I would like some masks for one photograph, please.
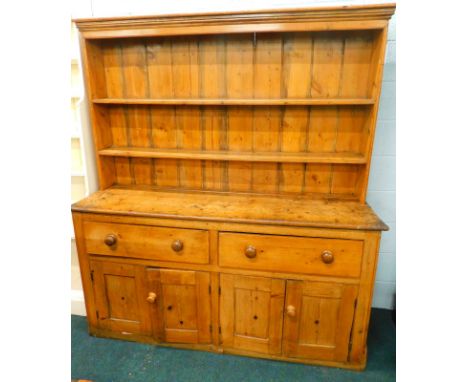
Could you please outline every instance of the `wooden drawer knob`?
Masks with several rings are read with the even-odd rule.
[[[291,317],[295,317],[296,315],[296,308],[292,305],[288,305],[286,311],[287,311],[287,315]]]
[[[255,258],[257,254],[255,246],[249,245],[245,248],[245,256],[249,258]]]
[[[182,241],[177,239],[172,242],[171,248],[176,252],[180,252],[183,248],[183,243]]]
[[[154,303],[156,299],[157,296],[156,293],[152,292],[151,291],[148,295],[147,299],[146,297],[147,302],[152,303]]]
[[[114,234],[110,234],[108,235],[107,235],[104,241],[105,244],[110,247],[116,244],[117,242],[117,238]]]
[[[333,262],[334,260],[334,256],[332,252],[327,250],[326,250],[322,252],[321,256],[322,260],[325,264],[329,264]]]

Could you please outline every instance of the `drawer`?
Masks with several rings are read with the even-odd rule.
[[[301,273],[330,276],[359,277],[360,273],[363,245],[363,241],[325,238],[316,238],[234,233],[228,233],[224,232],[219,234],[219,266],[226,267],[280,272]]]
[[[203,230],[160,227],[112,223],[84,222],[84,232],[87,252],[92,254],[167,261],[203,264],[209,263],[209,243],[208,232]]]

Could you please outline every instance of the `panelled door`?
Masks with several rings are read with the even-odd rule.
[[[283,352],[285,356],[320,360],[343,361],[347,359],[351,328],[353,320],[355,300],[357,295],[357,286],[341,284],[288,280],[285,305],[283,344]]]
[[[250,277],[237,275],[221,274],[220,279],[221,292],[220,305],[220,318],[222,345],[226,348],[233,348],[268,354],[281,354],[281,345],[285,281],[278,279],[259,277]]]
[[[206,272],[167,269],[149,268],[146,270],[148,283],[148,299],[150,303],[154,337],[162,342],[202,344],[211,342],[211,334],[210,330],[211,324],[210,285],[210,274]]]
[[[124,334],[130,334],[151,335],[151,324],[149,304],[146,300],[145,275],[145,268],[141,266],[97,260],[90,260],[90,268],[94,291],[96,312],[100,328]]]

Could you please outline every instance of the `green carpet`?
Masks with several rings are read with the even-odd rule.
[[[96,338],[88,336],[86,318],[78,316],[71,315],[72,350],[71,375],[73,379],[90,379],[96,382],[111,382],[196,381],[204,382],[215,381],[229,382],[250,381],[260,382],[267,381],[335,381],[340,382],[355,381],[364,382],[369,381],[376,382],[395,381],[395,327],[391,318],[391,310],[373,309],[371,319],[368,344],[368,365],[364,372],[349,371],[334,368],[320,367],[226,355],[221,355],[198,351],[192,351],[166,348],[125,341]]]

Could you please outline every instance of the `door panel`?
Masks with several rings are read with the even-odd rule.
[[[145,299],[146,295],[145,276],[144,268],[139,266],[95,260],[90,260],[90,266],[93,277],[93,283],[98,319],[98,324],[100,328],[117,332],[124,334],[140,334],[147,335],[151,334],[151,324],[148,304]]]
[[[345,361],[347,357],[349,341],[354,312],[354,304],[357,294],[357,286],[331,283],[320,283],[288,280],[287,284],[286,301],[286,310],[284,327],[283,350],[285,356],[322,360]]]
[[[153,326],[153,333],[156,338],[164,342],[183,343],[211,343],[210,325],[211,321],[211,312],[209,292],[210,280],[210,275],[206,272],[189,271],[149,268],[147,273],[150,289],[157,296],[152,308]]]
[[[260,277],[249,277],[236,275],[220,274],[221,291],[220,310],[220,319],[223,347],[239,349],[269,354],[281,354],[281,343],[285,284],[284,280]]]
[[[109,274],[105,274],[104,276],[107,294],[109,310],[109,315],[116,319],[138,321],[138,302],[136,298],[134,298],[137,294],[134,277],[126,276],[120,276]]]

